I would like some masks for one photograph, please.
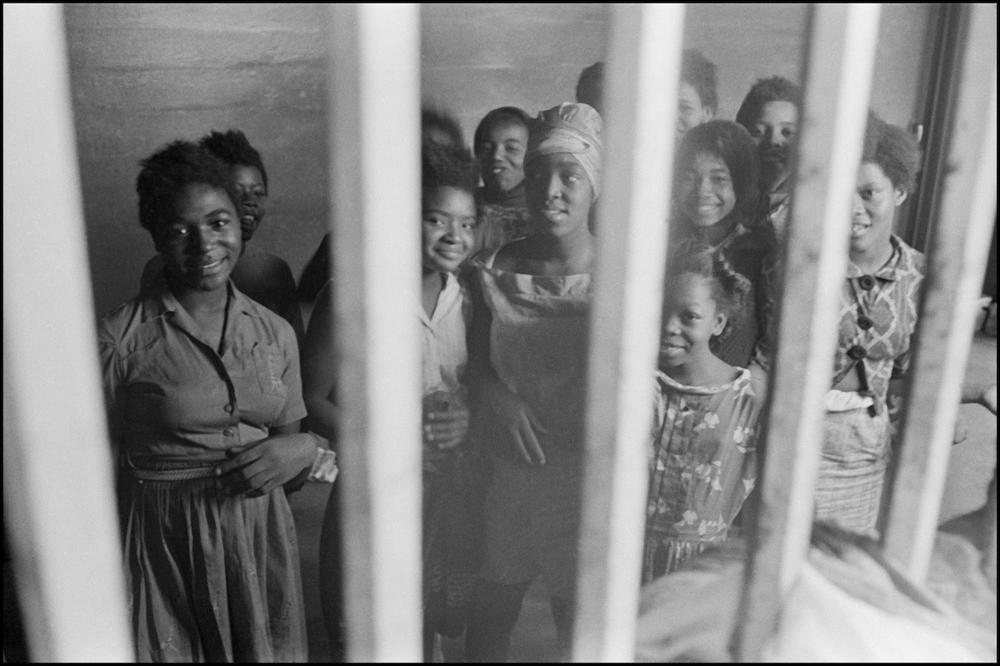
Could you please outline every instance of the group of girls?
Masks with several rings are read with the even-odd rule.
[[[282,317],[243,294],[250,237],[260,220],[268,185],[260,158],[240,133],[212,134],[200,143],[176,141],[144,160],[137,184],[141,224],[150,232],[159,257],[144,279],[141,294],[102,319],[99,340],[112,436],[118,451],[120,502],[133,628],[141,661],[303,661],[306,657],[304,610],[296,536],[285,494],[308,480],[332,482],[337,471],[329,443],[337,437],[333,319],[323,278],[299,361],[296,316]],[[513,106],[488,113],[474,135],[477,165],[455,137],[423,140],[421,303],[410,304],[422,325],[423,410],[424,657],[434,660],[437,635],[464,636],[468,661],[505,661],[526,591],[539,574],[547,586],[561,650],[568,649],[575,598],[589,313],[597,241],[589,219],[602,188],[603,127],[600,113],[585,103],[566,102],[531,117]],[[774,157],[770,111],[797,112],[796,104],[759,95],[756,112],[743,124],[711,119],[685,131],[677,149],[658,367],[649,371],[656,412],[649,440],[649,488],[641,575],[644,582],[672,571],[727,535],[756,482],[758,437],[780,254],[768,188],[761,185],[761,155]],[[918,154],[908,133],[871,118],[850,222],[850,262],[843,290],[838,357],[828,409],[817,514],[863,532],[874,529],[890,440],[886,406],[890,384],[905,369],[921,277],[920,256],[891,232],[894,212],[912,189]],[[320,558],[324,610],[336,659],[343,656],[339,499],[335,483],[324,524]],[[995,407],[995,387],[965,395]],[[243,146],[239,156],[217,149],[220,136]]]

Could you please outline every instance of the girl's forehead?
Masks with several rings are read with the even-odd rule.
[[[710,169],[722,169],[729,170],[726,161],[722,155],[708,150],[700,150],[693,155],[689,162],[691,166]]]
[[[519,120],[509,116],[500,116],[489,121],[485,128],[488,131],[501,131],[510,129],[523,131],[527,135],[528,129],[526,125]]]

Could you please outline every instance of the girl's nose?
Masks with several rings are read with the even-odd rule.
[[[856,191],[852,196],[852,205],[851,207],[852,215],[859,215],[865,213],[864,203],[860,195]]]
[[[193,232],[190,238],[193,247],[195,247],[197,251],[204,252],[210,249],[214,243],[214,238],[212,233],[207,229],[198,229]]]
[[[710,177],[704,177],[699,179],[698,184],[698,193],[704,195],[711,194],[712,190],[712,185]]]
[[[560,198],[562,193],[562,188],[560,179],[557,174],[551,174],[548,180],[547,189],[547,194],[549,199],[553,199]]]

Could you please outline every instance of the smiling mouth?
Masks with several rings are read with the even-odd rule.
[[[871,224],[859,223],[856,222],[851,224],[851,236],[856,237],[861,236],[871,228]]]
[[[224,263],[227,259],[225,256],[219,259],[208,263],[197,264],[190,266],[193,270],[203,275],[209,275],[218,273],[222,270]]]

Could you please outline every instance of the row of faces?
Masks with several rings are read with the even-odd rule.
[[[510,192],[524,180],[524,160],[528,139],[528,129],[517,121],[501,120],[484,131],[482,141],[474,148],[480,163],[481,176],[487,189],[494,192]],[[796,134],[798,115],[797,106],[784,100],[765,103],[757,120],[748,130],[758,146],[762,165],[762,178],[768,190],[778,186],[788,177],[790,150]],[[690,85],[682,84],[678,113],[677,132],[678,137],[695,126],[713,119],[715,113],[711,108],[702,106],[698,95]]]

